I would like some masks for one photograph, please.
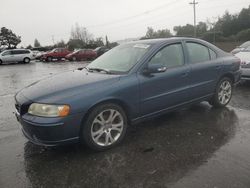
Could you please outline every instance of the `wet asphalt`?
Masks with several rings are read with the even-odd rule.
[[[243,83],[236,87],[232,100],[226,109],[214,109],[206,102],[173,112],[140,124],[130,127],[125,140],[117,147],[104,152],[94,152],[83,146],[77,144],[73,145],[50,148],[36,146],[28,142],[23,136],[13,113],[14,109],[14,95],[17,91],[33,82],[57,73],[85,66],[86,62],[59,62],[49,63],[33,62],[29,64],[0,65],[0,188],[8,187],[12,188],[17,187],[82,187],[86,188],[91,187],[110,188],[114,187],[135,188],[148,187],[156,188],[160,187],[189,188],[228,188],[232,187],[250,188],[250,84]]]

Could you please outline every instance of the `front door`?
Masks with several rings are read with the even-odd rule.
[[[188,80],[190,68],[185,62],[184,57],[183,48],[181,43],[174,43],[166,46],[157,52],[151,59],[148,63],[147,68],[154,64],[160,64],[164,67],[166,67],[166,71],[159,73],[155,73],[148,75],[141,73],[139,75],[140,88],[140,92],[141,116],[155,113],[163,110],[180,104],[186,101],[187,96],[186,92],[188,88]]]
[[[1,58],[3,62],[13,62],[14,60],[14,55],[13,55],[11,50],[7,50],[9,51],[6,51],[2,53],[2,57]]]

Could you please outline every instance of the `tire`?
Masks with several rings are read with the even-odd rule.
[[[0,65],[4,64],[3,63],[1,59],[0,60]]]
[[[232,80],[230,78],[226,77],[223,77],[218,83],[216,88],[216,92],[212,99],[208,102],[215,107],[219,108],[224,107],[230,102],[232,96],[233,88]]]
[[[46,58],[47,63],[48,62],[51,62],[52,60],[52,56],[51,58],[50,56]]]
[[[119,106],[111,103],[102,104],[102,105],[98,106],[91,111],[83,125],[81,132],[81,137],[82,143],[86,144],[90,148],[97,151],[101,151],[109,149],[115,146],[120,143],[123,139],[126,133],[127,127],[127,117],[123,109]]]
[[[23,63],[27,64],[30,63],[30,58],[27,58],[27,57],[23,59]]]

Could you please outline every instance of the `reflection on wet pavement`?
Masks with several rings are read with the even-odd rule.
[[[25,168],[26,174],[33,186],[51,187],[52,184],[61,187],[76,187],[80,186],[87,187],[161,187],[179,179],[188,171],[196,168],[206,162],[213,154],[218,149],[234,136],[238,120],[236,115],[233,110],[225,109],[222,110],[214,109],[207,105],[199,105],[186,110],[180,111],[166,115],[148,122],[143,123],[132,128],[128,134],[125,142],[118,147],[109,151],[100,153],[95,153],[79,146],[72,146],[56,148],[41,148],[28,143],[24,147]],[[148,152],[144,151],[151,148]]]

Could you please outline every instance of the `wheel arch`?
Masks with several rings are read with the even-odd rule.
[[[128,124],[130,124],[131,123],[130,108],[125,102],[119,99],[112,98],[110,99],[106,99],[98,102],[92,105],[87,111],[82,119],[81,124],[81,130],[83,126],[85,121],[86,121],[88,117],[93,110],[94,109],[98,106],[101,105],[109,103],[115,104],[121,107],[124,111],[127,117]]]
[[[233,84],[235,81],[235,77],[234,79],[233,73],[226,73],[222,75],[219,79],[219,81],[224,78],[226,77],[230,79],[232,82]]]

